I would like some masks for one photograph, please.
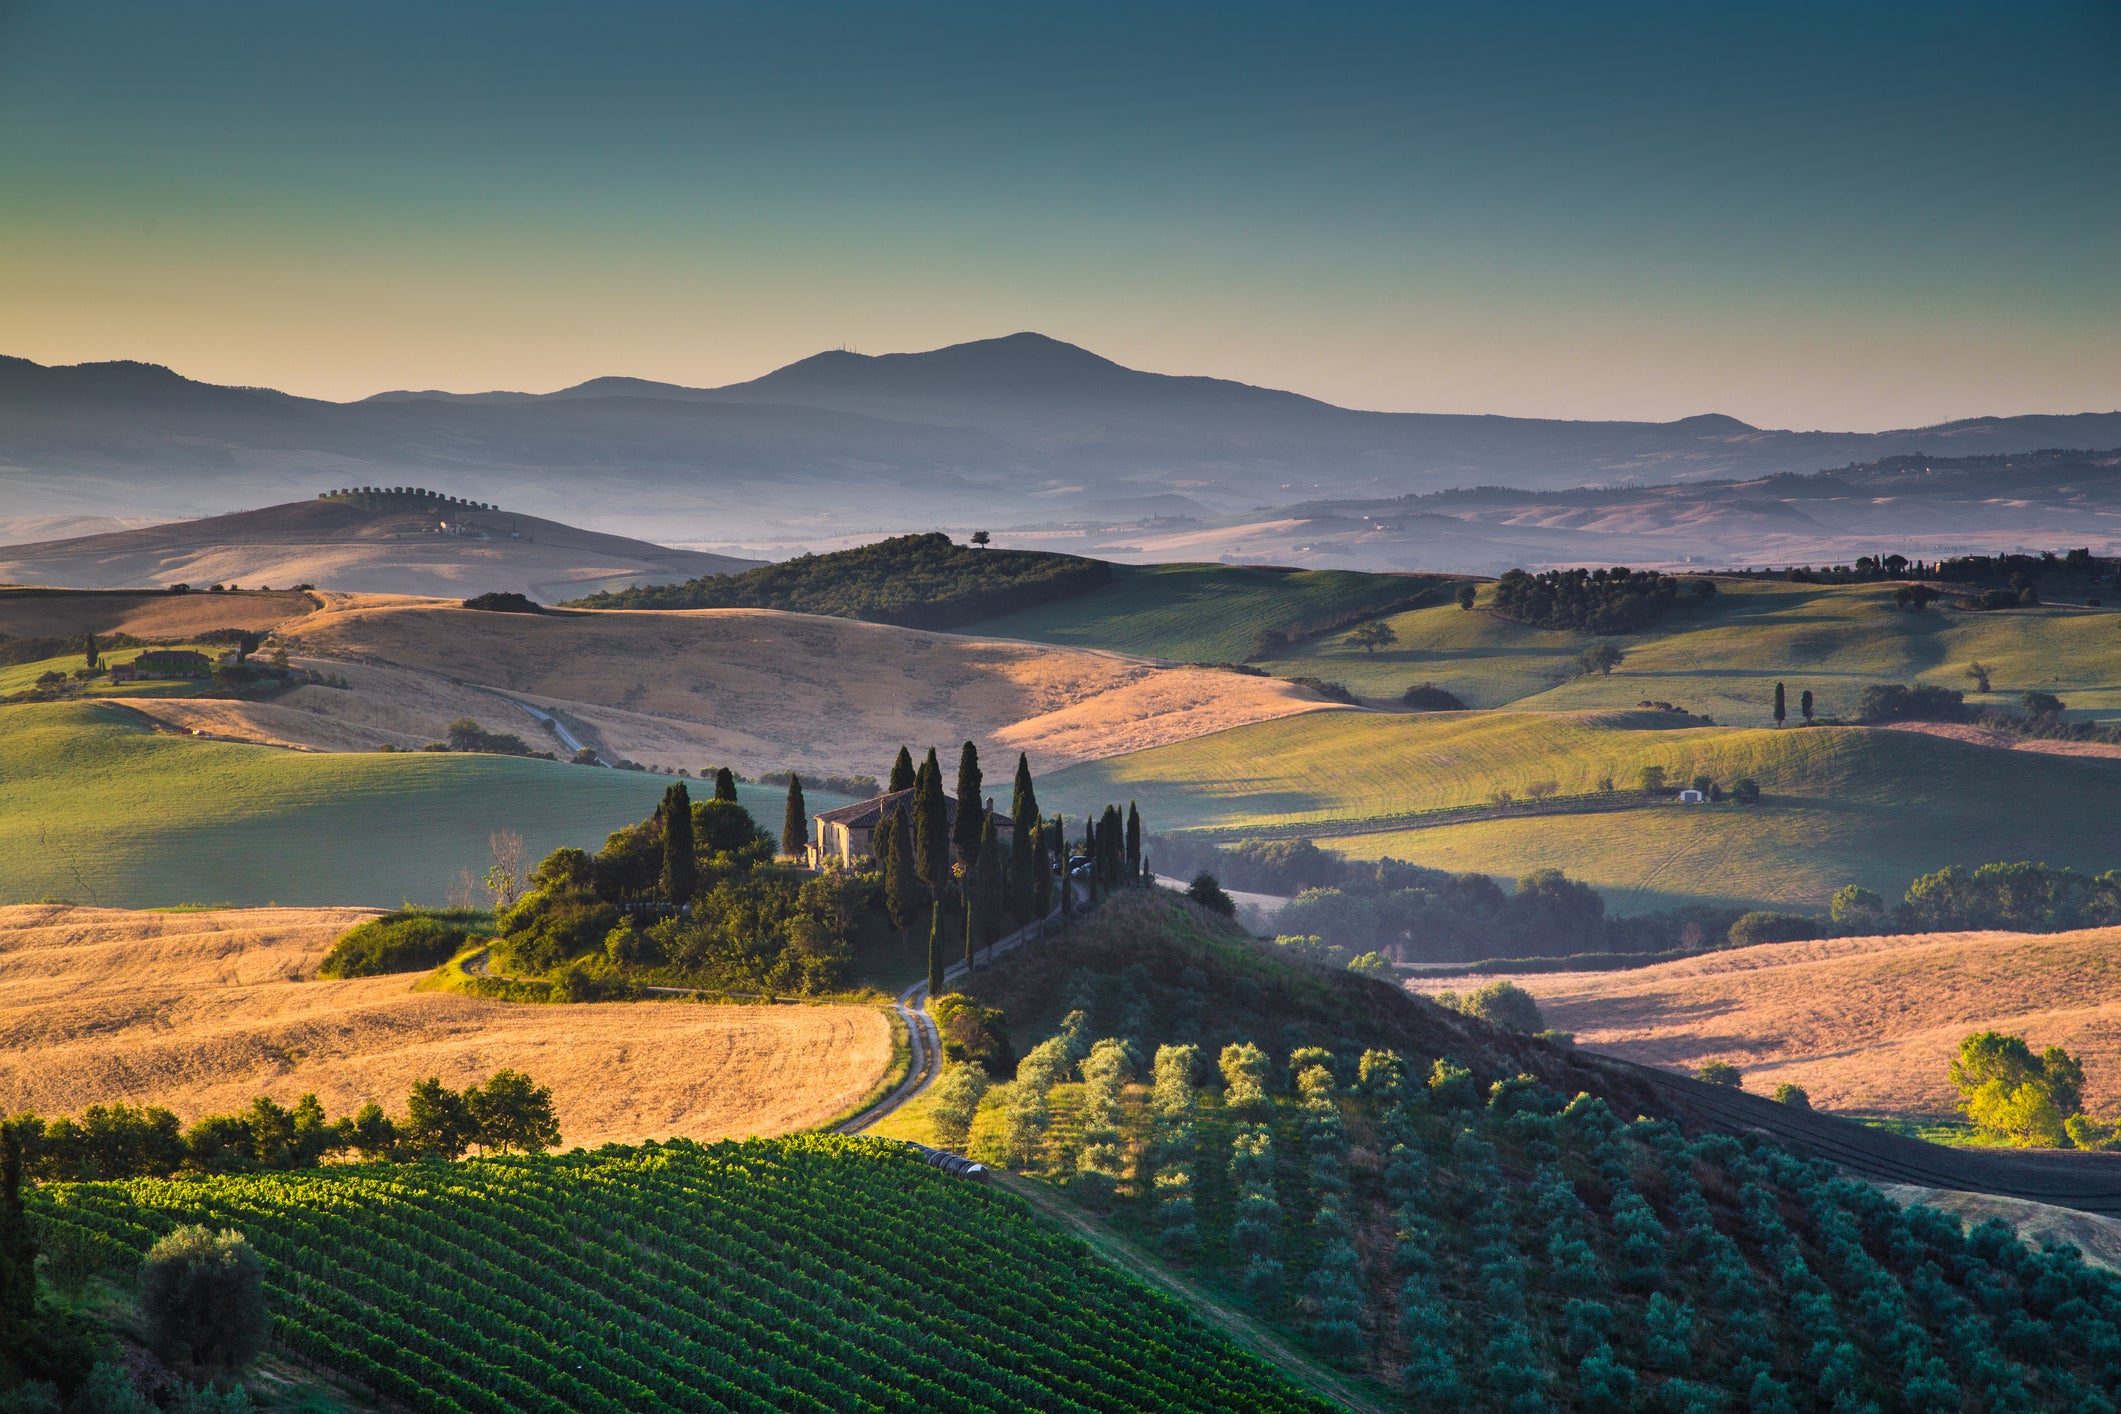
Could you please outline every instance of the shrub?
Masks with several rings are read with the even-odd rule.
[[[1930,685],[1880,684],[1866,687],[1860,700],[1858,718],[1866,722],[1905,720],[1938,721],[1950,722],[1963,720],[1966,715],[1963,692]]]
[[[1743,1088],[1742,1072],[1735,1066],[1727,1062],[1713,1061],[1702,1065],[1695,1073],[1695,1078],[1709,1084],[1739,1089]]]
[[[1519,985],[1505,981],[1494,981],[1462,996],[1442,994],[1437,997],[1452,996],[1451,1006],[1463,1014],[1478,1018],[1503,1029],[1530,1035],[1546,1029],[1544,1020],[1533,997]]]
[[[1397,970],[1389,959],[1381,953],[1373,951],[1356,956],[1347,963],[1347,970],[1382,982],[1396,983],[1398,975]]]
[[[990,1083],[985,1069],[977,1064],[957,1062],[947,1064],[935,1083],[930,1113],[938,1143],[944,1148],[961,1149],[968,1137],[981,1100],[987,1092]]]
[[[1418,711],[1467,711],[1467,704],[1455,694],[1430,682],[1425,682],[1411,686],[1402,694],[1401,701],[1408,708]]]
[[[176,1363],[234,1368],[248,1362],[262,1347],[267,1333],[262,1263],[240,1232],[225,1230],[216,1235],[200,1225],[181,1227],[162,1237],[147,1254],[141,1269],[139,1304],[151,1342],[163,1357]]]
[[[466,609],[482,611],[527,614],[539,614],[543,612],[542,607],[522,594],[514,592],[491,592],[464,599],[461,606]]]
[[[447,962],[468,940],[483,933],[487,926],[486,916],[471,910],[405,910],[364,921],[338,939],[319,967],[319,975],[328,978],[355,978],[428,970]]]
[[[1783,1082],[1777,1085],[1773,1093],[1774,1101],[1794,1108],[1810,1110],[1811,1106],[1807,1090],[1793,1083]]]
[[[1196,875],[1186,890],[1186,896],[1199,905],[1227,918],[1234,918],[1237,910],[1236,902],[1222,888],[1214,875],[1204,872]]]
[[[1727,937],[1731,947],[1743,947],[1761,944],[1789,942],[1817,937],[1821,931],[1817,920],[1804,916],[1756,910],[1745,914],[1731,924]]]

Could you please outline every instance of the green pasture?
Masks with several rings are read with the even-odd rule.
[[[1251,650],[1255,631],[1322,619],[1353,609],[1368,609],[1393,603],[1444,583],[1437,577],[1375,574],[1341,570],[1285,571],[1196,563],[1143,566],[1116,565],[1111,583],[1087,594],[963,626],[958,633],[1110,650],[1188,662],[1242,661]]]
[[[2097,871],[2121,865],[2121,762],[1998,750],[1913,733],[1875,729],[1674,727],[1685,719],[1657,712],[1393,714],[1334,710],[1256,724],[1165,747],[1072,767],[1041,783],[1041,800],[1071,811],[1135,799],[1152,831],[1211,826],[1233,832],[1291,826],[1355,857],[1387,855],[1435,867],[1511,876],[1549,865],[1597,884],[1622,911],[1644,911],[1688,900],[1754,905],[1818,906],[1840,885],[1854,881],[1895,897],[1913,875],[1950,864],[2031,858]],[[1522,800],[1549,785],[1557,797],[1593,793],[1606,776],[1619,788],[1613,809],[1592,814],[1519,816],[1397,829],[1378,817],[1488,803],[1499,789]],[[1642,769],[1661,765],[1675,784],[1704,773],[1723,784],[1751,775],[1766,794],[1761,806],[1638,804]]]
[[[82,653],[68,654],[16,665],[0,666],[0,696],[12,695],[34,687],[38,678],[47,672],[58,671],[71,679],[73,673],[87,664]],[[106,678],[99,678],[82,685],[93,696],[179,696],[197,694],[205,685],[196,681],[180,680],[163,680],[126,684],[113,684]],[[100,656],[105,668],[134,661],[141,653],[171,651],[172,645],[159,645],[152,647],[101,649]],[[211,658],[225,650],[211,645],[183,644],[174,647],[204,652]]]
[[[484,871],[490,832],[512,830],[523,836],[531,861],[563,844],[595,848],[612,829],[647,816],[672,778],[489,755],[429,753],[313,753],[161,735],[121,706],[79,702],[0,706],[0,904],[59,897],[86,904],[143,907],[198,902],[395,905],[402,900],[440,904],[460,870]],[[765,829],[778,834],[784,793],[780,788],[741,786],[740,797]],[[813,794],[813,809],[843,803],[842,797]]]
[[[2096,718],[2121,713],[2121,610],[2058,606],[1969,613],[1937,606],[1912,614],[1892,607],[1890,587],[1722,582],[1718,597],[1702,608],[1677,607],[1647,632],[1609,638],[1627,658],[1610,676],[1583,677],[1575,660],[1596,639],[1587,634],[1535,629],[1451,602],[1387,617],[1399,643],[1371,653],[1351,645],[1345,632],[1307,643],[1289,657],[1261,664],[1279,676],[1309,675],[1343,682],[1363,697],[1390,700],[1415,683],[1434,682],[1476,708],[1585,709],[1664,700],[1734,726],[1770,723],[1774,682],[1785,681],[1793,720],[1801,691],[1811,689],[1821,716],[1853,716],[1864,687],[1881,682],[1923,682],[1964,691],[1974,705],[2015,707],[2023,690],[2049,691],[2065,698],[2073,717]],[[1967,666],[1978,660],[1992,669],[1990,694],[1978,694]]]

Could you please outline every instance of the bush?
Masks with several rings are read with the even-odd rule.
[[[1186,896],[1199,905],[1225,917],[1234,918],[1237,910],[1235,901],[1222,888],[1214,875],[1204,872],[1194,878],[1186,891]]]
[[[1773,1093],[1774,1102],[1795,1108],[1809,1110],[1811,1106],[1807,1090],[1793,1083],[1784,1082],[1777,1085]]]
[[[526,614],[539,614],[544,611],[539,605],[522,594],[514,592],[490,592],[462,600],[461,607],[472,610]]]
[[[1534,997],[1520,986],[1506,981],[1495,981],[1462,996],[1450,993],[1437,994],[1437,1000],[1466,1015],[1478,1018],[1503,1029],[1529,1035],[1547,1029]]]
[[[232,1369],[248,1362],[262,1347],[267,1333],[262,1263],[241,1233],[227,1229],[217,1235],[199,1225],[180,1227],[161,1238],[148,1253],[141,1268],[139,1303],[151,1343],[163,1357],[175,1363]]]
[[[1411,686],[1402,694],[1401,701],[1408,708],[1419,711],[1467,711],[1467,704],[1455,694],[1432,683],[1426,682]]]
[[[1877,684],[1865,688],[1858,709],[1859,720],[1867,722],[1906,720],[1956,722],[1967,717],[1963,693],[1957,690],[1928,685]]]
[[[1822,933],[1817,920],[1804,916],[1756,910],[1745,914],[1731,924],[1727,937],[1731,946],[1738,947],[1787,942],[1815,938]]]
[[[1742,1072],[1736,1066],[1727,1062],[1713,1061],[1702,1065],[1695,1073],[1695,1078],[1709,1084],[1738,1089],[1743,1089]]]
[[[447,962],[468,940],[483,933],[488,925],[485,915],[469,910],[405,910],[365,921],[338,939],[320,965],[319,975],[328,978],[355,978],[428,970]]]

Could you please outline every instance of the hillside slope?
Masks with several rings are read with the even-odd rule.
[[[2037,1048],[2060,1044],[2086,1062],[2086,1108],[2101,1115],[2121,1108],[2121,929],[2040,935],[1981,933],[1853,938],[1756,946],[1626,972],[1529,976],[1514,979],[1537,997],[1551,1025],[1575,1033],[1581,1046],[1662,1067],[1691,1070],[1712,1059],[1737,1064],[1746,1074],[1746,1088],[1762,1094],[1786,1080],[1806,1088],[1815,1106],[1853,1113],[1940,1118],[1956,1114],[1957,1094],[1946,1073],[1963,1036],[1989,1029],[2027,1036]]]
[[[516,512],[445,508],[373,510],[341,500],[318,499],[84,537],[0,547],[0,582],[93,588],[225,583],[281,585],[304,583],[331,590],[468,597],[489,592],[518,592],[547,602],[616,584],[666,582],[747,570],[753,563],[594,532]],[[454,533],[437,530],[446,521]]]
[[[1610,906],[1630,913],[1684,901],[1816,907],[1849,881],[1896,898],[1913,876],[1947,865],[2030,858],[2101,871],[2121,846],[2121,762],[1999,750],[1925,734],[1850,727],[1768,730],[1700,726],[1673,713],[1630,712],[1324,713],[1259,724],[1071,768],[1041,786],[1041,794],[1073,810],[1131,797],[1158,829],[1196,828],[1218,839],[1304,835],[1360,858],[1393,857],[1435,867],[1513,876],[1555,866],[1606,891]],[[1643,770],[1652,765],[1676,784],[1706,773],[1724,787],[1750,775],[1765,793],[1759,806],[1650,804],[1638,793]],[[1553,815],[1531,801],[1543,789],[1590,813]],[[1447,806],[1462,813],[1431,821],[1408,817]],[[1508,808],[1488,804],[1503,789],[1516,799]]]
[[[457,1089],[511,1066],[550,1086],[564,1141],[585,1147],[681,1136],[705,1141],[801,1129],[828,1120],[868,1094],[892,1058],[891,1032],[880,1011],[864,1007],[695,1006],[673,1003],[526,1006],[413,989],[417,973],[344,981],[319,979],[316,966],[338,936],[369,913],[345,908],[158,913],[34,905],[0,909],[0,1113],[75,1114],[96,1103],[152,1103],[172,1109],[187,1123],[203,1114],[238,1112],[261,1093],[288,1105],[314,1091],[334,1117],[373,1101],[396,1113],[413,1082],[434,1074]]]

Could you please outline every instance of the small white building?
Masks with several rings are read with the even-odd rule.
[[[1685,788],[1680,791],[1678,797],[1679,802],[1683,804],[1696,804],[1705,803],[1706,797],[1702,791],[1692,788]]]

